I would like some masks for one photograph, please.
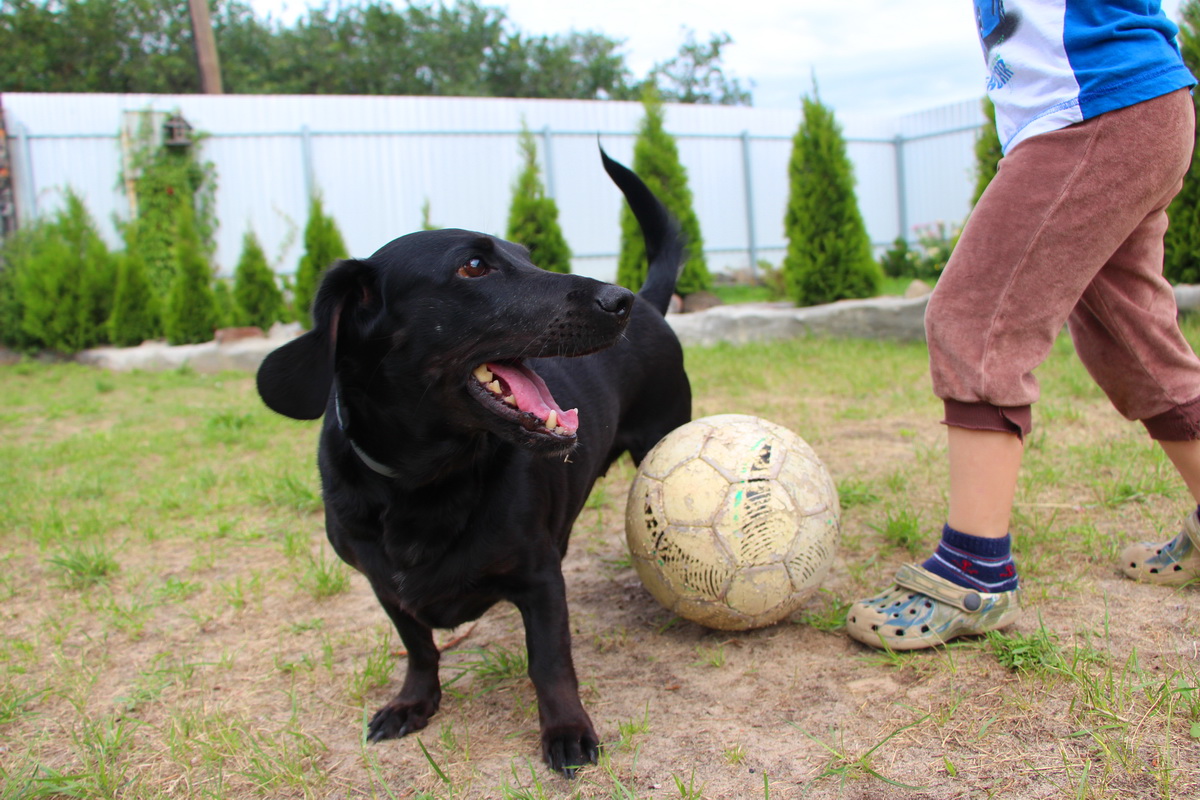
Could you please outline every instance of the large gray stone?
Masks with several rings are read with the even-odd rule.
[[[738,344],[779,340],[815,335],[909,341],[924,341],[924,314],[929,297],[914,298],[880,297],[862,300],[849,300],[823,305],[799,308],[783,303],[725,305],[694,313],[669,313],[667,319],[684,346],[710,346],[723,342]],[[186,364],[200,373],[214,373],[226,370],[256,371],[265,355],[302,332],[298,325],[275,325],[268,335],[220,344],[215,342],[171,347],[161,342],[151,342],[135,348],[100,348],[81,352],[76,358],[81,362],[117,371],[141,370],[156,371],[175,369]],[[1180,311],[1200,310],[1200,286],[1177,286],[1174,291]]]
[[[299,324],[284,325],[276,324],[268,335],[241,339],[231,342],[219,343],[215,341],[199,344],[170,346],[160,341],[151,341],[134,348],[98,348],[84,351],[75,356],[79,362],[115,371],[165,371],[187,366],[199,373],[212,374],[230,370],[254,372],[268,353],[297,336],[301,331]]]
[[[684,345],[710,346],[722,342],[737,344],[785,339],[814,335],[886,339],[897,341],[919,341],[924,339],[924,312],[929,297],[910,299],[892,297],[880,297],[862,300],[847,300],[824,305],[799,308],[784,304],[753,304],[720,306],[700,313],[668,315],[668,322]]]

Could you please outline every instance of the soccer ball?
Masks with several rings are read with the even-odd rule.
[[[643,459],[631,488],[626,511],[626,534],[635,570],[650,593],[670,611],[712,629],[743,630],[773,624],[798,608],[815,590],[831,565],[839,535],[840,506],[835,485],[814,451],[801,437],[780,425],[753,416],[729,414],[696,419],[665,436]]]

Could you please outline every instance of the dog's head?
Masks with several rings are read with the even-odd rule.
[[[315,419],[323,414],[335,382],[343,402],[355,405],[354,421],[405,415],[403,423],[422,436],[440,427],[449,431],[488,431],[521,446],[548,453],[561,452],[574,446],[578,424],[575,410],[560,409],[540,377],[524,363],[526,358],[585,355],[614,344],[628,322],[634,296],[628,290],[584,277],[546,272],[533,265],[525,248],[485,234],[449,229],[408,234],[387,244],[368,259],[340,261],[326,273],[313,304],[313,329],[273,352],[264,361],[258,373],[258,390],[269,408],[295,419]],[[369,431],[355,430],[355,437],[369,436]]]

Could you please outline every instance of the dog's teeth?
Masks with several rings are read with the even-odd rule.
[[[486,365],[481,364],[473,372],[474,377],[481,383],[485,385],[493,381],[493,373],[487,369]]]
[[[557,426],[557,412],[551,409],[545,421],[545,427],[550,430],[554,430]]]
[[[502,391],[500,384],[498,380],[494,380],[486,384],[486,388],[494,394],[499,395]]]
[[[503,402],[515,408],[517,404],[514,396],[510,395],[503,398]]]

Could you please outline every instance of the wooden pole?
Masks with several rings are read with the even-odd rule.
[[[207,0],[188,0],[192,25],[192,29],[201,81],[201,92],[207,94],[223,94],[219,59],[212,27]]]

